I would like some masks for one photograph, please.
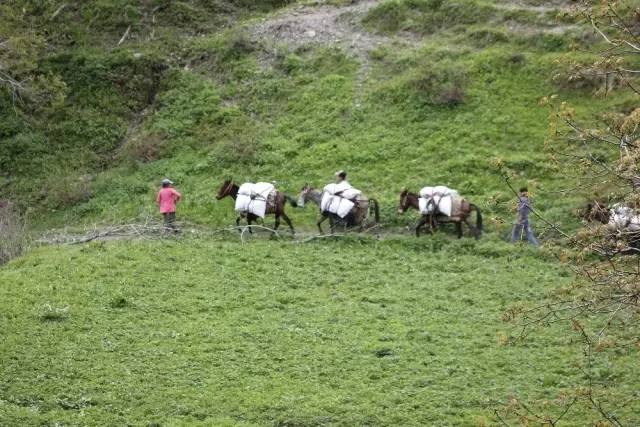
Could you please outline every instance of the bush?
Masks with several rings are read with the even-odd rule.
[[[503,32],[491,29],[482,29],[469,32],[467,37],[475,47],[485,47],[494,44],[501,43],[505,43],[509,41],[508,35]]]
[[[130,160],[139,161],[146,163],[157,161],[168,156],[169,152],[169,145],[167,139],[162,135],[156,133],[152,133],[147,135],[143,135],[139,138],[132,142],[129,153],[130,153]]]
[[[464,102],[467,85],[467,73],[465,69],[455,65],[447,66],[438,65],[428,62],[421,65],[412,71],[379,87],[374,96],[379,101],[399,104],[412,103],[420,107],[428,105],[458,105]]]
[[[71,206],[89,201],[91,197],[90,184],[91,178],[87,175],[75,176],[77,175],[64,175],[56,174],[47,178],[47,183],[44,188],[45,194],[45,204],[52,208],[59,208]]]
[[[464,101],[464,97],[466,85],[466,70],[458,68],[450,68],[438,69],[431,67],[425,67],[422,71],[410,78],[407,83],[408,88],[413,89],[414,97],[423,104],[446,105],[455,105],[460,104]]]
[[[437,105],[455,105],[464,104],[465,94],[462,88],[458,87],[451,87],[449,88],[444,88],[439,95],[432,100],[433,103]]]
[[[419,2],[420,6],[416,5],[416,15],[410,27],[414,30],[419,32],[428,34],[462,25],[466,26],[474,24],[486,23],[496,15],[496,11],[493,7],[479,4],[474,1],[464,0],[453,1],[439,0],[430,0],[432,1]]]
[[[397,31],[406,20],[408,15],[407,8],[404,3],[395,0],[383,3],[371,9],[365,16],[362,21],[367,26],[387,32],[392,32]]]
[[[0,199],[0,267],[13,259],[22,256],[27,252],[29,240],[27,226],[27,220],[19,211],[15,205],[5,199]]]

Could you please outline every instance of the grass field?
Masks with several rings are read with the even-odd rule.
[[[553,399],[560,389],[580,383],[572,364],[577,349],[553,327],[520,344],[502,346],[499,342],[518,333],[498,320],[503,310],[517,301],[538,301],[550,288],[571,280],[571,273],[539,252],[527,249],[512,258],[512,247],[500,243],[435,239],[413,240],[358,238],[309,244],[275,243],[257,239],[243,245],[235,237],[170,239],[162,241],[125,241],[41,249],[0,269],[1,328],[4,340],[0,350],[0,425],[72,425],[351,426],[468,426],[495,421],[491,412],[514,393],[524,398]],[[614,372],[605,366],[602,370],[619,392],[627,392],[637,386],[634,375],[622,371],[636,356],[621,354]],[[587,425],[590,417],[579,412],[570,414],[565,425]]]

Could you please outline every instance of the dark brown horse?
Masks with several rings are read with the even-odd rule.
[[[295,231],[291,221],[285,213],[285,205],[288,200],[293,207],[297,207],[297,204],[294,198],[281,192],[276,189],[276,193],[274,203],[267,205],[266,215],[273,214],[275,215],[275,225],[274,230],[277,231],[280,224],[280,217],[282,217],[289,226],[293,234]],[[219,200],[229,196],[235,201],[238,195],[239,187],[232,179],[224,180],[224,182],[217,193],[216,199]],[[236,225],[238,228],[242,218],[246,217],[248,225],[251,226],[253,221],[256,221],[259,217],[251,213],[240,213],[236,219]],[[249,228],[249,232],[251,232],[251,228]]]
[[[600,222],[603,224],[608,224],[611,216],[610,209],[605,206],[605,204],[597,201],[593,201],[588,203],[583,218],[584,221],[589,222],[595,221]]]
[[[322,222],[329,218],[331,234],[336,226],[366,226],[370,218],[370,208],[373,204],[374,212],[374,216],[375,224],[379,223],[380,218],[378,201],[375,199],[369,199],[361,195],[356,198],[355,205],[345,218],[341,218],[336,214],[328,212],[321,212],[321,216],[317,223],[318,228],[321,234],[323,232],[321,226]],[[314,188],[306,184],[301,191],[298,202],[298,206],[303,207],[308,202],[312,200],[320,209],[323,195],[322,191]]]
[[[416,228],[416,236],[419,237],[421,228],[429,222],[432,226],[432,232],[435,224],[453,222],[456,226],[458,239],[463,236],[462,223],[465,223],[477,240],[483,228],[483,221],[480,209],[479,207],[463,199],[459,199],[459,202],[454,202],[452,216],[441,215],[421,214],[419,223]],[[404,214],[410,207],[419,210],[419,194],[408,192],[408,190],[403,190],[400,195],[400,201],[398,211],[399,214]],[[474,227],[469,221],[473,209],[476,211],[476,226]]]

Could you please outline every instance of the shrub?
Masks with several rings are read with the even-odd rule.
[[[524,55],[520,54],[515,54],[510,56],[509,61],[514,64],[523,64],[526,62],[526,58]]]
[[[520,38],[520,43],[524,46],[549,52],[562,51],[566,51],[570,43],[571,39],[567,35],[551,34],[540,33],[533,35]]]
[[[365,16],[362,21],[367,26],[387,32],[393,32],[401,28],[402,23],[406,21],[408,14],[407,8],[403,2],[393,0],[381,4],[371,9]]]
[[[442,65],[429,62],[425,62],[411,71],[379,86],[373,96],[380,102],[389,102],[397,104],[404,104],[408,103],[415,104],[419,107],[430,105],[457,105],[464,102],[467,85],[467,71],[458,65]]]
[[[29,240],[26,218],[22,215],[14,204],[5,199],[0,199],[0,267],[15,258],[22,256],[27,252]]]
[[[496,11],[493,7],[466,0],[452,1],[441,0],[425,2],[425,7],[420,9],[421,14],[416,16],[411,27],[415,30],[424,33],[432,33],[462,25],[466,26],[476,24],[485,23],[496,15]]]
[[[129,153],[131,158],[130,160],[139,161],[146,163],[148,163],[156,161],[166,157],[169,153],[169,145],[167,140],[163,135],[156,133],[152,133],[147,135],[143,135],[139,138],[132,142]]]
[[[444,88],[437,97],[433,98],[432,102],[437,105],[458,105],[464,103],[465,94],[462,88],[458,87],[451,87],[449,88]]]
[[[493,44],[501,43],[505,43],[509,41],[508,35],[503,32],[491,29],[479,29],[481,30],[470,31],[467,37],[471,42],[471,44],[477,47],[484,47]]]
[[[91,178],[87,175],[68,175],[54,174],[47,179],[44,189],[46,199],[45,204],[52,208],[59,208],[71,206],[88,201],[91,197],[90,184]]]
[[[425,104],[444,105],[456,105],[463,102],[466,85],[466,70],[452,67],[450,68],[439,69],[428,66],[422,69],[419,73],[413,76],[408,80],[407,85],[412,89],[416,99]]]

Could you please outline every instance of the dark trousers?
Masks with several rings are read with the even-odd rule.
[[[512,235],[512,242],[515,242],[521,239],[523,234],[526,233],[528,242],[535,246],[539,246],[534,236],[528,219],[522,222],[524,223],[519,223],[515,224]]]
[[[164,223],[165,232],[171,231],[171,230],[175,232],[178,230],[177,226],[175,223],[176,217],[176,213],[174,212],[170,212],[168,213],[163,213]]]

